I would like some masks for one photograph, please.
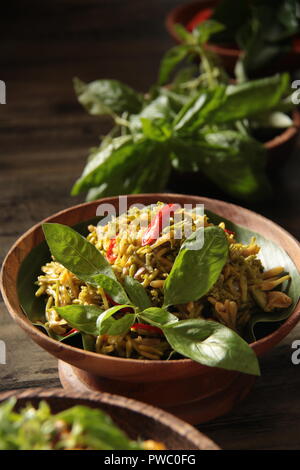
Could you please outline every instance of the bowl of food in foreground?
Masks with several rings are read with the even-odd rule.
[[[107,198],[69,208],[50,217],[26,232],[14,245],[4,261],[2,272],[2,291],[5,303],[13,319],[41,346],[59,359],[60,378],[65,390],[85,393],[91,390],[115,393],[156,405],[192,423],[204,422],[227,412],[248,393],[260,372],[258,357],[272,348],[297,324],[300,315],[299,292],[300,249],[298,242],[282,228],[260,215],[238,206],[212,199],[176,194],[146,194]]]
[[[0,435],[0,450],[147,450],[151,451],[168,450],[216,450],[220,448],[207,437],[188,424],[163,411],[128,398],[109,394],[96,394],[91,393],[84,396],[77,394],[67,394],[60,389],[45,390],[39,389],[29,389],[22,391],[18,390],[0,393],[1,430]]]

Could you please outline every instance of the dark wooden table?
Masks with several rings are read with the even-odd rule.
[[[46,0],[42,2],[29,0],[25,2],[7,2],[6,11],[1,5],[0,78],[7,84],[7,105],[0,105],[0,254],[1,260],[16,238],[38,221],[83,199],[69,197],[70,186],[82,170],[88,150],[109,127],[108,120],[89,117],[78,104],[72,89],[72,77],[77,76],[86,81],[101,77],[120,79],[141,90],[145,90],[155,80],[159,57],[173,43],[164,29],[164,18],[167,11],[181,2],[177,0],[154,0],[147,2],[136,0]],[[262,375],[249,397],[228,415],[199,427],[225,449],[300,449],[300,367],[291,363],[291,342],[300,337],[300,325],[278,346],[261,360]],[[7,348],[7,365],[0,365],[0,390],[38,386],[47,387],[59,386],[56,360],[33,343],[10,319],[2,301],[0,307],[0,339],[5,341]],[[299,144],[283,170],[273,177],[275,196],[273,203],[265,202],[255,209],[277,222],[299,239],[300,233]],[[203,191],[202,196],[216,195]]]

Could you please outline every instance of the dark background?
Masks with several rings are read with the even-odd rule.
[[[174,44],[165,29],[164,23],[167,10],[183,2],[179,0],[47,0],[2,2],[0,9],[0,79],[5,81],[7,86],[7,105],[0,105],[0,262],[16,238],[35,223],[61,209],[83,201],[83,197],[72,198],[68,195],[72,184],[81,172],[90,147],[95,145],[99,136],[108,130],[110,124],[107,119],[90,117],[77,102],[72,85],[72,77],[77,76],[86,81],[102,78],[113,78],[121,80],[144,92],[155,80],[159,61],[164,51]],[[229,415],[200,427],[223,448],[300,448],[298,431],[300,419],[299,369],[291,363],[291,341],[300,336],[299,326],[274,350],[262,359],[262,375],[250,396]],[[58,386],[57,361],[30,341],[9,318],[3,302],[0,302],[0,338],[7,343],[7,366],[0,365],[0,390],[36,386]],[[299,144],[292,156],[286,155],[286,166],[272,175],[275,199],[253,208],[271,218],[299,238],[300,234],[299,213]],[[215,196],[219,193],[199,185],[198,195]]]

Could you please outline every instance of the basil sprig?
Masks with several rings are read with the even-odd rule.
[[[215,20],[208,20],[195,28],[192,33],[179,26],[177,31],[183,42],[166,52],[161,62],[157,81],[143,97],[126,85],[114,80],[98,80],[85,84],[77,79],[74,86],[79,102],[93,115],[109,114],[114,119],[114,126],[98,148],[92,150],[82,174],[72,188],[72,195],[87,191],[87,200],[119,194],[158,192],[166,187],[172,169],[180,172],[184,171],[201,172],[223,190],[234,197],[247,201],[255,201],[271,195],[271,188],[265,173],[266,151],[262,143],[256,139],[257,128],[287,127],[292,124],[291,118],[284,112],[293,110],[293,105],[286,105],[289,92],[289,75],[285,73],[250,81],[242,73],[235,85],[231,83],[217,56],[205,47],[206,42],[224,32],[224,26]],[[200,74],[195,72],[188,63],[193,56],[200,64]]]

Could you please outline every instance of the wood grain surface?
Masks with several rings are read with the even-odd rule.
[[[88,150],[109,127],[108,120],[89,117],[76,102],[71,82],[74,75],[86,80],[104,77],[120,79],[141,90],[145,90],[154,81],[160,56],[172,43],[164,28],[163,19],[168,10],[182,1],[176,0],[154,0],[150,2],[114,0],[47,0],[43,2],[29,0],[25,3],[13,1],[1,8],[0,79],[5,81],[7,86],[7,104],[0,107],[0,259],[2,259],[16,238],[35,223],[57,211],[84,200],[68,196],[72,183],[82,170]],[[273,350],[261,359],[262,375],[246,400],[227,416],[201,426],[202,430],[224,449],[287,449],[300,448],[299,434],[300,414],[300,366],[291,364],[292,341],[300,338],[300,325]],[[52,387],[59,386],[56,360],[32,342],[10,319],[2,301],[0,307],[0,338],[7,344],[7,364],[0,366],[0,390],[29,387]],[[271,176],[274,189],[274,200],[264,202],[252,208],[280,224],[297,238],[300,238],[300,206],[299,161],[300,141],[290,159],[286,154],[286,167]],[[177,192],[197,193],[206,196],[230,200],[212,187],[193,187],[183,184],[175,188]]]

